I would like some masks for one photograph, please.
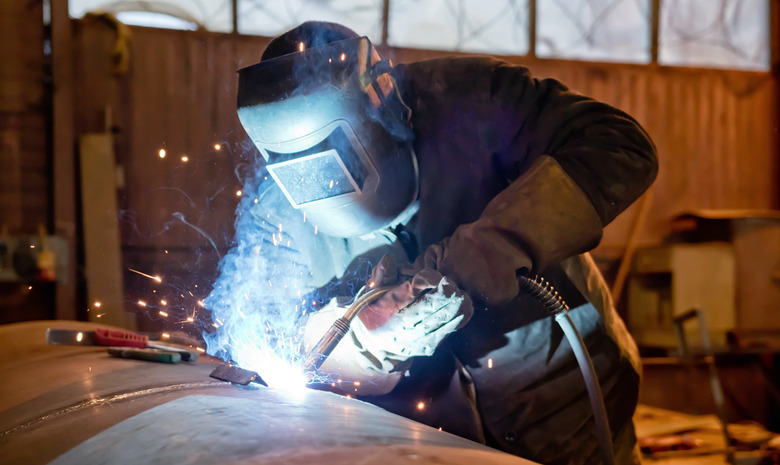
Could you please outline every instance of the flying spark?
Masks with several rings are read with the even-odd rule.
[[[164,159],[166,157],[166,153],[165,149],[160,149],[158,153],[159,158]]]
[[[131,268],[128,268],[129,271],[136,273],[140,275],[156,281],[159,283],[163,282],[162,281],[161,277],[157,276],[153,276],[139,271]]]

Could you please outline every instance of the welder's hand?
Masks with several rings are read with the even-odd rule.
[[[396,285],[392,289],[367,306],[357,315],[367,330],[374,330],[382,326],[393,316],[416,299],[422,292],[432,287],[423,275],[415,283],[412,278],[421,270],[411,269],[405,269],[402,275],[393,256],[388,254],[382,257],[379,263],[372,269],[369,286],[375,288]]]
[[[466,324],[473,312],[471,300],[466,294],[436,270],[409,265],[399,269],[390,255],[384,257],[371,273],[373,286],[384,286],[402,280],[399,284],[360,312],[359,317],[362,324],[355,325],[354,334],[361,345],[371,353],[379,353],[392,360],[404,360],[413,356],[429,356],[447,335]]]
[[[380,350],[373,353],[367,351],[357,339],[353,330],[356,326],[362,326],[356,319],[352,324],[350,330],[339,343],[321,366],[320,371],[323,375],[341,379],[348,382],[355,381],[361,381],[360,394],[369,395],[379,395],[384,394],[392,390],[401,378],[402,372],[392,372],[398,360],[387,358],[387,354]],[[333,298],[327,305],[318,311],[309,315],[306,321],[303,336],[306,353],[309,353],[319,340],[330,328],[334,321],[344,315],[348,307],[338,306],[338,298]]]

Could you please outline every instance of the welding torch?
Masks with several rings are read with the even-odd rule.
[[[308,354],[305,363],[305,368],[306,372],[318,370],[349,330],[351,323],[355,316],[369,304],[373,302],[394,287],[392,286],[372,288],[363,294],[358,293],[354,301],[349,307],[343,316],[335,320],[328,330],[311,350]]]

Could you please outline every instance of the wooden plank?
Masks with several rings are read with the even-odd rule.
[[[732,219],[732,229],[734,247],[737,258],[737,277],[738,327],[742,329],[780,329],[780,320],[777,316],[777,310],[780,306],[780,218],[758,218]]]
[[[64,272],[64,277],[57,285],[55,314],[58,319],[77,319],[76,292],[76,201],[75,166],[73,123],[73,60],[71,20],[68,15],[68,1],[51,2],[51,30],[53,82],[52,109],[53,130],[52,135],[52,159],[54,210],[54,233],[66,240],[68,260]]]
[[[0,231],[20,231],[23,223],[23,213],[22,188],[23,184],[20,136],[18,131],[10,130],[0,130],[0,158],[3,168],[0,174]]]
[[[108,133],[84,134],[80,139],[79,149],[85,265],[88,301],[90,308],[88,320],[131,329],[135,329],[135,322],[125,310],[120,239],[118,225],[113,137]],[[100,302],[99,306],[94,302]]]

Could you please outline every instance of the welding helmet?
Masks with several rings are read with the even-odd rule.
[[[304,211],[307,219],[323,233],[340,237],[363,236],[396,223],[416,206],[418,183],[417,161],[412,146],[413,134],[410,125],[410,110],[403,102],[390,72],[392,67],[389,61],[382,60],[367,37],[355,37],[319,44],[308,33],[298,43],[295,51],[270,58],[266,56],[258,64],[239,70],[238,115],[241,123],[265,160],[266,168],[293,207]],[[293,30],[282,38],[295,46],[294,37]],[[315,28],[328,23],[313,23]]]

